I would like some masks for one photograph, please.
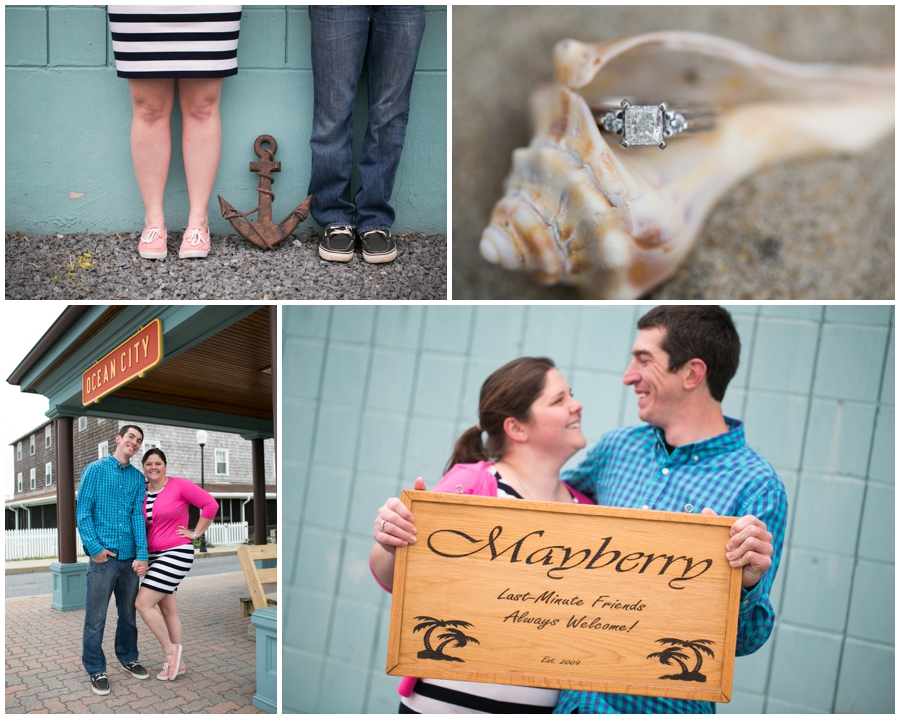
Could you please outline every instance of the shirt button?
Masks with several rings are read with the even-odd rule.
[[[666,475],[669,473],[669,469],[667,468],[663,468],[662,470],[662,474]]]
[[[649,509],[649,505],[645,504],[646,505],[643,505],[642,509],[647,510]]]
[[[695,455],[693,458],[694,461],[698,461],[699,459],[699,457]]]

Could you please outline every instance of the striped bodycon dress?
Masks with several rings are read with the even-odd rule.
[[[107,7],[118,77],[127,78],[219,78],[237,74],[237,53],[242,5],[220,6],[165,6],[116,5]]]
[[[194,547],[191,542],[158,552],[150,552],[147,572],[141,581],[141,585],[153,590],[168,594],[174,593],[181,581],[190,570],[194,559]],[[153,493],[148,492],[145,509],[147,521],[152,525],[152,518],[153,506],[157,497],[165,488],[164,486],[159,492]]]

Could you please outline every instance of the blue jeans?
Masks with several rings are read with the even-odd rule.
[[[132,568],[133,558],[125,560],[109,557],[106,562],[99,563],[90,558],[86,578],[86,600],[83,636],[83,648],[82,663],[90,675],[107,671],[106,660],[102,647],[102,643],[110,597],[115,594],[118,617],[114,647],[117,658],[124,665],[138,660],[136,615],[135,602],[139,587],[139,579]]]
[[[312,196],[311,213],[316,222],[326,228],[338,225],[352,225],[362,232],[376,229],[389,230],[394,221],[395,213],[389,202],[405,138],[412,84],[419,48],[425,27],[424,6],[334,6],[310,5],[309,10],[311,25],[311,50],[314,85],[314,107],[311,139],[312,165],[308,194]],[[352,136],[354,101],[363,64],[367,56],[368,124],[358,164],[361,185],[353,201],[350,194],[352,163]]]

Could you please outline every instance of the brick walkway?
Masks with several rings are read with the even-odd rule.
[[[185,579],[178,591],[179,613],[182,619],[187,673],[171,683],[155,680],[164,662],[160,646],[138,614],[140,661],[152,675],[146,680],[137,680],[120,668],[113,649],[116,615],[114,598],[111,599],[103,644],[110,680],[110,695],[94,695],[80,659],[84,610],[61,612],[51,609],[51,595],[5,599],[6,651],[6,713],[266,713],[251,705],[256,689],[256,644],[248,636],[249,618],[240,618],[238,597],[248,594],[241,572]]]

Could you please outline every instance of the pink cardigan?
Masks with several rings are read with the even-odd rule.
[[[167,483],[157,496],[153,506],[153,523],[146,522],[148,552],[156,552],[191,543],[192,539],[175,534],[179,525],[187,527],[189,519],[188,505],[194,505],[201,509],[201,517],[211,519],[215,517],[219,507],[218,503],[210,494],[187,479],[169,476]],[[146,521],[146,496],[144,502],[144,513]]]
[[[441,492],[468,494],[478,496],[497,496],[498,487],[496,478],[488,468],[494,463],[481,461],[473,464],[460,464],[454,465],[435,487],[432,491]],[[398,686],[398,693],[406,698],[410,696],[417,681],[417,677],[403,677]],[[596,502],[572,487],[566,485],[568,489],[580,504],[596,504]],[[386,591],[391,592],[378,578],[370,568],[370,571],[378,584]]]

